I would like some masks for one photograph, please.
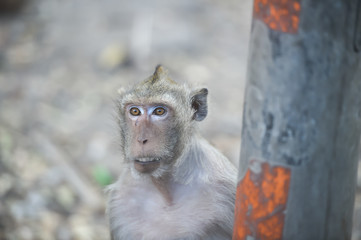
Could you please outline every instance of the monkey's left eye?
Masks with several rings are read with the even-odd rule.
[[[138,116],[142,113],[141,112],[138,108],[134,107],[133,107],[131,108],[130,109],[130,114],[134,116]]]
[[[164,108],[160,107],[156,108],[153,112],[153,114],[160,116],[160,115],[164,115],[166,112],[166,110]]]

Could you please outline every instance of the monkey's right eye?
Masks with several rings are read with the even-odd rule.
[[[142,113],[141,112],[138,108],[134,107],[133,107],[131,108],[130,109],[130,114],[134,116],[138,116]]]

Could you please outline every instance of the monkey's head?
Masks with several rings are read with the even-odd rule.
[[[155,177],[159,177],[170,171],[173,165],[180,156],[194,131],[194,122],[203,120],[207,114],[207,98],[208,90],[204,88],[193,91],[187,86],[178,84],[169,78],[166,71],[160,65],[156,67],[154,74],[144,81],[127,90],[121,90],[118,105],[121,142],[122,151],[125,162],[130,164],[131,169],[138,175],[146,174],[150,174]]]

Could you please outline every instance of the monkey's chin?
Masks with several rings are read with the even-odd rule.
[[[134,160],[134,166],[137,171],[141,173],[151,173],[158,169],[160,165],[160,159],[158,158],[140,158]]]

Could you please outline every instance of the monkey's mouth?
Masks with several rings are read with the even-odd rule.
[[[138,172],[145,173],[150,173],[157,169],[160,165],[160,158],[156,158],[145,157],[141,158],[138,158],[134,160],[134,164],[135,168]]]
[[[141,158],[139,158],[135,159],[135,162],[142,163],[148,164],[146,163],[156,162],[160,161],[160,158],[159,158],[143,157]]]

